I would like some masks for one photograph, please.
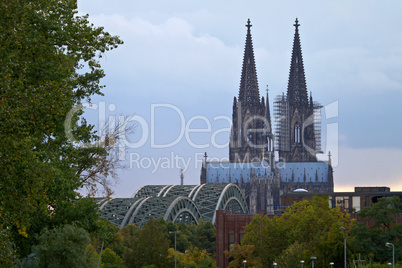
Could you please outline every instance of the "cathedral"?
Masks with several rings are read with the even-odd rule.
[[[316,193],[333,193],[333,172],[330,159],[326,162],[318,161],[316,155],[321,152],[321,123],[320,110],[322,106],[317,102],[313,101],[312,94],[308,95],[306,83],[299,32],[299,23],[297,18],[294,25],[295,30],[288,83],[287,92],[275,98],[273,105],[274,123],[271,123],[271,117],[268,90],[267,86],[265,99],[260,97],[251,31],[251,21],[247,21],[247,32],[238,97],[233,99],[232,124],[229,148],[229,162],[212,162],[205,158],[201,172],[200,183],[236,183],[243,192],[251,214],[255,214],[264,209],[269,214],[279,213],[281,209],[280,195],[298,190]]]

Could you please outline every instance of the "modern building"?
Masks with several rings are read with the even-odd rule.
[[[275,98],[274,105],[274,128],[272,128],[268,89],[265,97],[260,97],[251,31],[251,21],[247,21],[247,28],[246,39],[238,98],[234,97],[232,119],[232,124],[229,148],[229,162],[209,162],[206,157],[201,172],[200,184],[233,183],[239,186],[245,196],[251,215],[263,210],[270,214],[278,213],[281,206],[281,196],[297,189],[304,189],[311,193],[332,193],[334,184],[330,156],[328,162],[318,162],[316,155],[321,152],[321,134],[320,113],[321,105],[313,100],[312,95],[308,96],[299,32],[300,23],[296,20],[287,92]]]
[[[389,187],[383,186],[379,187],[355,187],[353,192],[341,192],[323,193],[329,196],[329,200],[330,208],[338,207],[345,212],[352,214],[357,212],[365,207],[369,207],[373,204],[377,202],[381,198],[385,197],[398,196],[402,199],[402,192],[391,192]],[[282,210],[291,205],[295,202],[299,202],[305,200],[311,200],[315,194],[308,192],[294,192],[292,193],[288,193],[281,196]]]

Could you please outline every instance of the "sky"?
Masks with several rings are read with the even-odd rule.
[[[91,98],[93,106],[86,109],[85,116],[96,126],[104,119],[110,126],[119,121],[126,122],[133,127],[134,133],[122,140],[119,155],[126,167],[119,171],[119,179],[113,188],[115,197],[129,197],[141,186],[151,184],[180,184],[180,170],[184,169],[184,184],[199,184],[201,165],[205,151],[209,160],[227,160],[233,98],[238,95],[246,33],[245,23],[250,20],[260,94],[265,97],[267,84],[271,103],[276,96],[286,92],[294,32],[294,22],[297,17],[301,25],[299,29],[308,91],[323,105],[322,114],[323,155],[318,158],[328,160],[327,153],[331,151],[334,170],[335,191],[353,191],[355,186],[388,186],[393,191],[402,191],[402,55],[402,24],[400,16],[402,2],[396,0],[382,1],[361,0],[351,1],[269,1],[265,0],[243,1],[178,1],[78,0],[78,14],[89,14],[89,20],[97,26],[101,26],[112,35],[118,35],[125,42],[120,47],[105,54],[100,62],[106,73],[102,83],[106,85],[103,96]]]

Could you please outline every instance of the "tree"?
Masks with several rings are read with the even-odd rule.
[[[141,267],[147,265],[154,265],[157,267],[166,267],[168,262],[168,256],[169,242],[166,234],[159,225],[157,220],[151,219],[141,228],[135,229],[138,227],[132,226],[127,229],[123,228],[122,230],[126,229],[125,232],[128,236],[123,235],[125,241],[131,236],[130,240],[126,242],[127,247],[123,255],[124,263],[129,267]]]
[[[205,250],[200,250],[196,247],[193,247],[195,248],[186,251],[182,258],[181,263],[185,267],[191,267],[193,266],[197,268],[200,267],[206,267],[204,268],[211,267],[216,267],[214,262],[211,258],[210,254],[204,249]]]
[[[250,267],[263,267],[261,263],[261,259],[260,258],[255,256],[254,251],[254,245],[242,245],[236,244],[229,250],[231,251],[226,251],[224,252],[226,256],[229,260],[231,260],[228,266],[228,268],[232,268],[241,267],[243,266],[243,261],[246,260],[247,262],[247,266]]]
[[[191,234],[189,238],[190,243],[195,247],[200,248],[198,249],[205,250],[214,257],[216,251],[215,246],[216,248],[216,229],[214,225],[210,222],[205,222],[207,221],[200,220],[198,224],[199,225],[190,225],[189,228],[191,230]]]
[[[46,227],[88,220],[82,224],[84,228],[96,228],[97,216],[91,201],[83,200],[76,190],[84,186],[96,191],[94,185],[110,174],[111,160],[108,156],[108,143],[91,146],[82,145],[93,144],[98,140],[93,127],[82,118],[83,109],[80,105],[82,101],[89,101],[94,94],[102,94],[100,80],[105,75],[98,60],[105,51],[115,48],[123,42],[117,37],[111,35],[101,27],[96,27],[88,22],[88,15],[78,17],[76,0],[38,0],[34,1],[12,0],[5,0],[0,3],[0,138],[0,225],[11,232],[12,243],[16,245],[18,254],[25,255],[29,253],[31,245],[36,243],[34,235]],[[110,194],[110,188],[105,183],[105,192]],[[90,214],[80,214],[82,209]]]
[[[305,245],[301,244],[300,245],[297,241],[293,243],[285,250],[281,252],[283,253],[279,257],[277,262],[279,267],[297,267],[300,265],[300,261],[303,260],[309,260],[312,255],[309,251],[305,249],[306,247]]]
[[[0,225],[0,267],[10,267],[13,265],[15,256],[14,250],[15,251],[13,243],[11,238],[10,231],[5,229]]]
[[[175,241],[175,236],[174,232],[176,231],[176,245],[177,251],[184,252],[188,249],[196,247],[201,250],[206,250],[211,256],[215,256],[216,231],[215,226],[210,222],[200,220],[198,225],[190,225],[183,223],[179,223],[167,222],[161,218],[157,220],[159,225],[166,234],[168,234],[169,242],[169,247],[174,249]]]
[[[101,261],[104,265],[105,267],[112,266],[114,267],[119,265],[123,262],[121,258],[111,249],[110,248],[106,248],[102,253],[101,257]]]
[[[316,266],[323,266],[327,264],[331,261],[341,263],[343,255],[343,232],[339,229],[342,226],[349,230],[353,224],[353,220],[350,219],[349,215],[342,212],[338,208],[330,209],[329,207],[328,196],[314,196],[311,201],[303,201],[295,203],[284,212],[281,217],[275,217],[271,219],[266,216],[262,217],[257,215],[253,218],[252,222],[245,227],[246,233],[241,245],[253,245],[254,249],[251,257],[260,259],[261,263],[264,267],[268,267],[274,261],[283,260],[285,256],[295,256],[298,258],[302,255],[310,253],[317,257]]]
[[[254,217],[251,223],[246,226],[245,229],[246,233],[242,241],[242,245],[253,245],[254,249],[252,254],[253,258],[259,259],[263,265],[270,265],[281,253],[281,252],[287,248],[289,244],[286,238],[285,233],[286,231],[284,227],[283,222],[280,218],[276,217],[270,220],[267,216],[262,217],[258,214],[254,216]]]
[[[102,217],[99,223],[99,228],[94,232],[90,233],[92,243],[97,252],[100,252],[103,243],[103,248],[107,248],[107,247],[111,249],[121,257],[122,257],[124,250],[124,240],[122,232],[122,229],[115,225],[107,219]]]
[[[91,242],[88,234],[84,229],[76,227],[72,225],[64,225],[51,230],[45,229],[39,237],[39,244],[33,248],[38,255],[41,267],[90,267],[94,265],[94,263],[88,263],[89,259],[87,258],[86,251],[87,245]]]
[[[356,252],[361,254],[367,258],[371,255],[374,257],[373,261],[384,262],[392,258],[392,250],[385,247],[385,242],[392,242],[395,246],[395,256],[397,257],[396,262],[402,254],[402,246],[401,242],[402,236],[402,224],[395,224],[395,216],[400,213],[400,208],[402,207],[402,203],[399,197],[395,196],[395,197],[382,198],[370,207],[366,207],[358,212],[358,217],[362,220],[374,223],[369,228],[366,224],[358,223],[351,229],[351,234],[354,238],[353,245]]]

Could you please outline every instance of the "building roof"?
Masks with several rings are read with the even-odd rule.
[[[208,162],[206,166],[206,183],[239,183],[241,182],[246,183],[251,181],[249,180],[267,180],[272,179],[274,174],[267,162],[263,161],[264,162],[251,162],[247,163],[227,162]],[[276,171],[279,175],[282,182],[328,182],[329,173],[329,164],[325,162],[293,162],[289,163],[276,163]]]
[[[263,161],[264,162],[251,162],[247,163],[229,162],[208,162],[206,168],[206,183],[230,183],[250,182],[250,178],[257,180],[271,179],[272,175],[271,173],[271,169],[267,162]]]
[[[277,169],[280,175],[281,181],[284,182],[328,182],[329,168],[329,164],[324,162],[293,162],[289,163],[277,163]]]

